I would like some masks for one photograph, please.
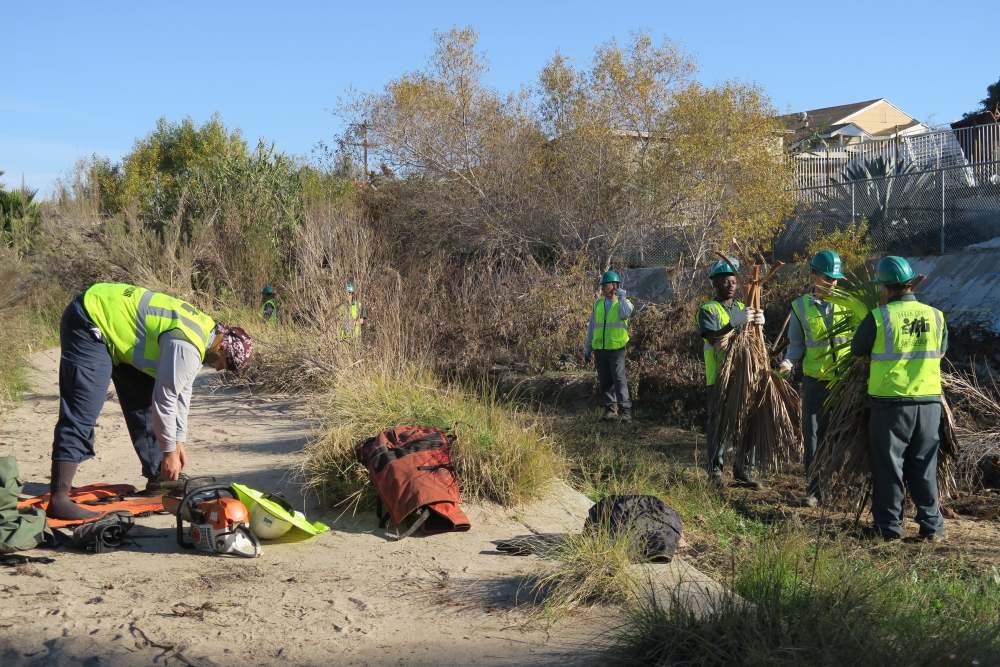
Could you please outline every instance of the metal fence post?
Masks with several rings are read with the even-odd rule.
[[[941,182],[941,229],[940,231],[941,237],[940,241],[941,253],[944,254],[946,250],[946,231],[945,227],[946,211],[946,200],[945,177],[945,170],[943,169],[939,171]]]
[[[851,183],[851,194],[852,216],[852,225],[856,223],[855,204],[855,183],[853,180]]]

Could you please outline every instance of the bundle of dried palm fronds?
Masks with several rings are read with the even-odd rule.
[[[845,316],[836,320],[829,333],[832,338],[842,338],[848,341],[833,347],[834,362],[827,376],[830,391],[825,408],[829,416],[828,426],[808,474],[818,477],[823,489],[824,497],[831,501],[846,499],[860,511],[867,502],[871,478],[868,430],[870,410],[867,406],[870,358],[854,358],[850,351],[850,341],[861,322],[870,312],[882,305],[880,289],[870,274],[856,276],[855,286],[848,290],[836,289],[824,300],[847,308]],[[938,458],[938,478],[939,494],[943,497],[953,496],[956,490],[956,463],[960,446],[951,409],[946,398],[942,395],[942,417],[939,431],[941,442]],[[951,376],[944,374],[943,381],[947,386]],[[917,285],[924,276],[918,276]]]
[[[728,334],[715,343],[717,352],[726,354],[719,368],[716,383],[716,408],[713,418],[717,442],[729,442],[736,448],[736,468],[748,467],[755,453],[757,466],[774,468],[788,462],[801,440],[801,407],[798,395],[785,379],[771,369],[769,356],[761,325],[750,323],[740,330]],[[734,268],[737,278],[742,284],[745,306],[761,309],[761,287],[782,263],[778,261],[762,279],[759,266],[754,266],[748,279],[742,281]],[[746,267],[750,263],[736,244]]]

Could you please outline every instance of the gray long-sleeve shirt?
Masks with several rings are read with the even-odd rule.
[[[585,356],[589,355],[592,351],[592,343],[595,330],[597,326],[596,317],[596,308],[593,308],[585,340]],[[633,304],[626,299],[619,296],[617,300],[620,302],[619,309],[619,318],[623,320],[629,318],[633,311]],[[615,301],[605,298],[605,313],[609,312]]]
[[[154,431],[160,451],[166,453],[176,450],[176,442],[186,442],[187,421],[194,380],[202,366],[202,358],[197,349],[179,330],[169,330],[159,337],[160,352],[153,394],[152,414]],[[210,340],[214,338],[214,332],[210,335]]]

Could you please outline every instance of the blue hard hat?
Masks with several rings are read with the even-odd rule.
[[[713,278],[717,275],[736,275],[732,268],[739,269],[739,261],[734,258],[728,258],[728,264],[726,260],[720,259],[711,266],[709,278]]]
[[[265,286],[262,291],[262,294],[267,295],[272,295],[276,292],[273,288],[269,286]]]
[[[355,287],[353,283],[347,283],[347,292],[352,294],[355,293]]]
[[[600,281],[602,285],[608,283],[621,283],[620,277],[616,272],[612,271],[606,271],[602,276]]]

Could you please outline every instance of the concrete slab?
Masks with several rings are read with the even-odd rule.
[[[594,502],[561,480],[552,484],[545,499],[524,508],[519,514],[519,521],[534,534],[573,533],[582,531],[588,513]]]

